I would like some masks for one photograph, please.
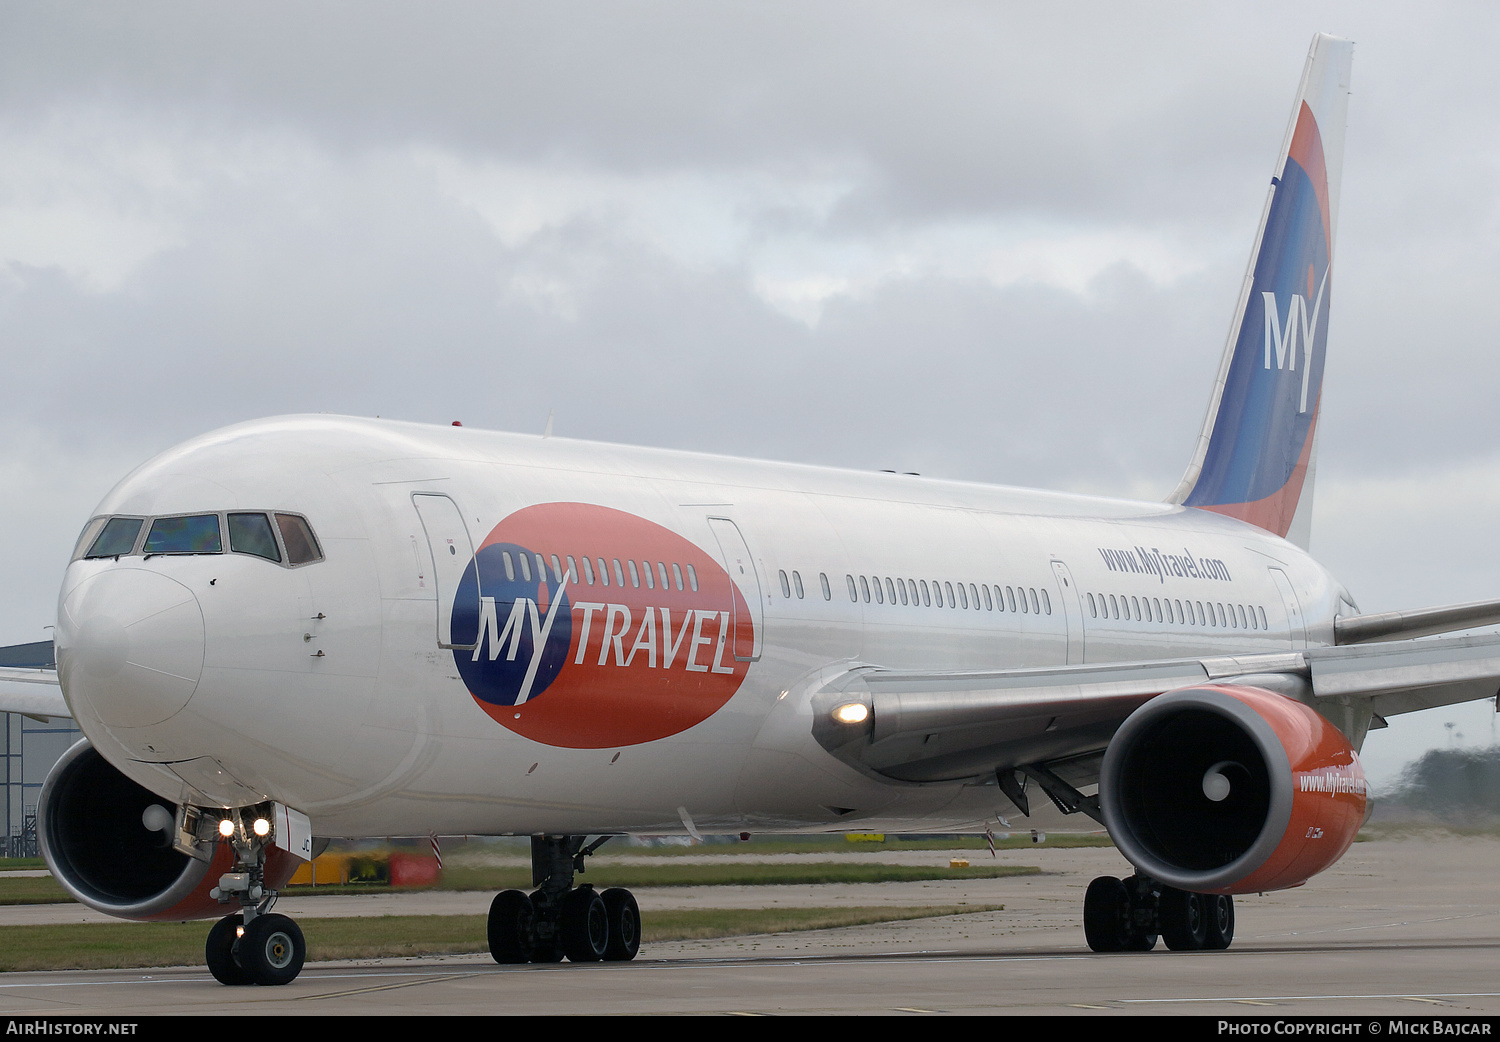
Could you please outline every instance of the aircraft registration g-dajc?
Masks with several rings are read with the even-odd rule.
[[[1352,43],[1320,35],[1312,43],[1204,424],[1183,481],[1167,502],[1127,501],[367,419],[299,415],[231,426],[170,449],[121,480],[85,526],[59,596],[55,649],[59,690],[3,707],[73,717],[86,734],[51,771],[40,800],[41,840],[52,873],[82,903],[133,920],[220,917],[207,936],[206,963],[224,984],[283,984],[298,976],[306,950],[299,927],[270,908],[294,868],[332,837],[530,835],[535,892],[500,892],[489,909],[489,947],[498,962],[631,960],[639,949],[639,910],[629,891],[574,884],[584,857],[612,835],[860,830],[973,832],[1042,798],[1102,822],[1135,874],[1094,880],[1081,913],[1095,951],[1226,948],[1234,931],[1232,895],[1297,886],[1341,857],[1365,817],[1367,794],[1357,749],[1391,715],[1497,695],[1500,635],[1412,640],[1500,621],[1500,601],[1363,616],[1344,587],[1306,553]]]

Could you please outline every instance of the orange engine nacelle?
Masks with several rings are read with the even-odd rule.
[[[1221,684],[1181,689],[1158,696],[1132,714],[1115,734],[1104,758],[1099,787],[1100,805],[1110,834],[1123,855],[1145,876],[1187,892],[1226,894],[1261,892],[1296,886],[1333,864],[1351,845],[1366,813],[1366,784],[1358,756],[1335,727],[1310,707],[1280,694],[1250,686]]]
[[[221,916],[238,910],[238,905],[221,903],[210,895],[223,873],[231,870],[234,855],[228,843],[217,844],[211,861],[200,861],[173,848],[168,833],[146,826],[144,818],[149,808],[160,807],[170,815],[170,804],[120,773],[83,739],[67,751],[50,772],[44,784],[38,809],[40,845],[53,875],[77,900],[99,911],[127,919],[169,921]],[[264,884],[269,890],[281,887],[302,861],[284,850],[272,848],[264,869]]]

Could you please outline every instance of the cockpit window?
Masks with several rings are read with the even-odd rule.
[[[288,563],[293,566],[321,560],[323,556],[314,535],[306,520],[296,515],[277,513],[275,519],[288,555]]]
[[[142,549],[144,554],[197,554],[220,553],[222,549],[218,515],[214,514],[159,518],[154,521]]]
[[[274,562],[281,562],[281,555],[269,520],[264,513],[230,513],[227,518],[231,552],[252,554]]]
[[[84,556],[88,558],[111,557],[130,553],[144,520],[140,518],[115,517],[108,520]]]
[[[293,567],[325,560],[320,544],[307,520],[301,515],[264,510],[175,515],[155,518],[135,516],[99,516],[91,520],[80,535],[74,560],[116,558],[125,555],[217,555],[225,552],[224,539],[227,532],[228,551],[257,557],[284,567]]]

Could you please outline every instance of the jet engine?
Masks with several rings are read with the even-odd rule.
[[[1228,683],[1181,689],[1158,696],[1135,711],[1117,731],[1104,757],[1099,786],[1100,805],[1108,830],[1123,855],[1144,875],[1185,892],[1239,895],[1296,886],[1333,864],[1349,847],[1365,816],[1366,784],[1357,754],[1334,726],[1304,703],[1261,688]]]
[[[177,808],[128,778],[110,764],[83,739],[67,751],[45,779],[38,808],[40,846],[53,875],[75,898],[92,908],[118,917],[140,920],[179,920],[220,915],[226,910],[208,893],[233,863],[229,844],[216,844],[211,860],[200,860],[174,848]]]

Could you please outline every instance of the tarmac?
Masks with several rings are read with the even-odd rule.
[[[1001,852],[997,860],[1041,866],[1043,874],[991,880],[800,886],[644,888],[635,891],[644,917],[669,908],[969,904],[1004,908],[944,918],[785,934],[650,944],[634,963],[500,967],[483,955],[309,964],[297,981],[283,988],[223,988],[201,968],[0,974],[0,1014],[295,1014],[436,1015],[460,1013],[637,1014],[1167,1013],[1378,1017],[1500,1013],[1500,877],[1500,840],[1430,834],[1357,843],[1339,864],[1298,889],[1237,898],[1236,940],[1228,952],[1094,954],[1084,944],[1081,922],[1082,893],[1093,876],[1130,871],[1113,848],[1031,848]],[[489,895],[438,891],[391,895],[283,899],[276,910],[300,920],[310,935],[323,916],[483,913]],[[0,907],[0,924],[100,919],[77,905]],[[885,861],[926,860],[947,864],[947,851],[883,851],[836,856]],[[974,863],[989,855],[966,850]]]

